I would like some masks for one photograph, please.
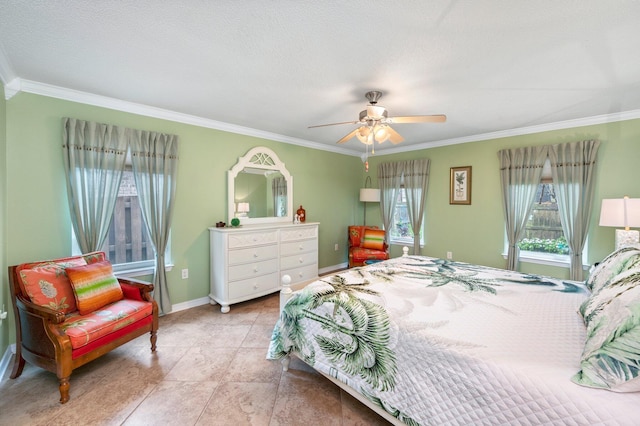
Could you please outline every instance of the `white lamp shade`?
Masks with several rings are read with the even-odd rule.
[[[237,204],[237,212],[245,213],[250,212],[250,204],[246,202],[242,202]]]
[[[623,227],[640,227],[640,199],[624,198],[619,199],[603,199],[602,201],[599,226]]]
[[[366,126],[361,126],[356,133],[357,138],[364,144],[367,145],[371,145],[373,141],[373,137],[372,132],[370,127]]]
[[[375,188],[361,188],[360,191],[360,201],[363,202],[379,202],[380,200],[380,190]]]
[[[376,125],[374,129],[375,140],[380,143],[382,143],[389,139],[390,135],[390,133],[388,130],[388,126],[386,125]]]

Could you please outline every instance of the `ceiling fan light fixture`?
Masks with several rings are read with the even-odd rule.
[[[387,109],[382,106],[372,105],[368,105],[367,108],[367,115],[369,118],[378,119],[386,118],[386,110]]]
[[[383,124],[379,124],[374,127],[373,131],[375,138],[375,139],[378,143],[382,143],[389,139],[390,135],[390,133],[387,125]]]
[[[371,130],[369,126],[362,126],[360,127],[359,127],[356,133],[357,138],[359,139],[361,143],[365,144],[369,144],[368,142],[370,134],[371,134]]]
[[[388,124],[440,122],[446,121],[446,116],[441,114],[435,115],[395,116],[389,117],[386,108],[377,104],[383,92],[378,91],[370,91],[365,94],[370,103],[364,110],[360,111],[358,121],[346,122],[342,122],[311,126],[308,128],[331,126],[345,124],[359,124],[359,127],[353,130],[342,138],[336,142],[340,144],[344,143],[356,136],[359,141],[367,146],[371,145],[373,155],[375,142],[382,143],[389,140],[394,144],[401,143],[405,139]]]

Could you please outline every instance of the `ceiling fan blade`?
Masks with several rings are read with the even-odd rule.
[[[349,121],[345,122],[342,122],[326,124],[309,126],[308,128],[313,128],[331,126],[335,125],[350,124],[357,124],[360,122],[358,121]]]
[[[402,116],[390,117],[386,120],[388,123],[397,124],[414,123],[437,122],[446,122],[446,115],[438,114],[440,115],[433,115],[411,116]]]
[[[404,138],[397,132],[392,128],[388,126],[389,135],[390,133],[389,139],[391,143],[396,144],[400,143],[400,142],[404,141]]]
[[[358,130],[357,128],[345,136],[337,142],[339,144],[347,142],[347,141],[355,136]]]

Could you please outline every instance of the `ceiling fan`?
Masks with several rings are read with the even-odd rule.
[[[403,116],[389,117],[385,107],[376,104],[382,95],[381,91],[368,91],[365,96],[369,102],[365,110],[359,112],[359,119],[356,121],[351,121],[319,125],[309,126],[309,128],[313,128],[345,124],[360,124],[360,126],[339,140],[337,143],[344,143],[355,136],[365,145],[371,145],[376,141],[381,144],[387,140],[396,145],[405,139],[389,125],[392,124],[420,123],[433,122],[442,122],[446,121],[446,116],[441,114],[435,115]]]

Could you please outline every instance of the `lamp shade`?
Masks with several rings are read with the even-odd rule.
[[[360,191],[360,196],[359,198],[361,202],[379,202],[380,200],[380,190],[376,188],[361,188]]]
[[[373,136],[371,128],[367,126],[362,126],[357,130],[356,134],[357,138],[364,144],[367,145],[371,145],[373,142]]]
[[[614,199],[603,199],[602,201],[599,226],[623,227],[640,227],[640,198],[626,198]]]

